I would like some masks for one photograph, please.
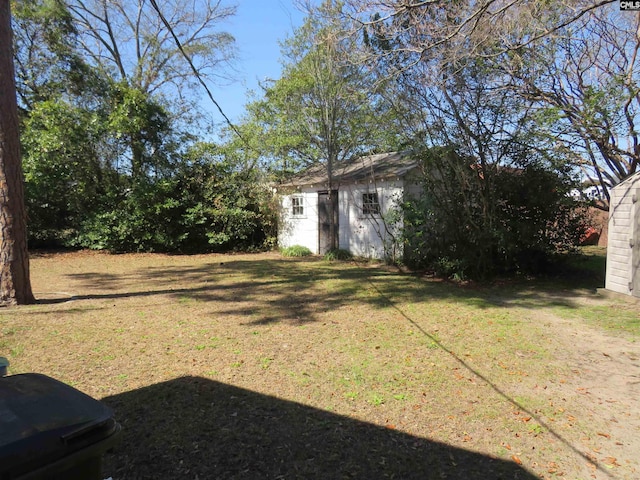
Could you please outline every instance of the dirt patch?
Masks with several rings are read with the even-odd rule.
[[[599,465],[603,475],[608,474],[613,478],[638,478],[640,474],[639,452],[640,448],[640,351],[640,343],[633,339],[625,338],[586,324],[579,319],[569,319],[537,311],[533,318],[542,324],[555,344],[555,360],[566,365],[571,372],[555,387],[558,397],[571,396],[575,405],[580,407],[580,419],[590,430],[577,438],[580,451],[593,462],[589,468]],[[601,299],[588,298],[581,301],[586,304],[598,303]],[[624,472],[612,472],[623,465]]]

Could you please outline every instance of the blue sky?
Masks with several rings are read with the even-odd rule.
[[[239,57],[236,66],[238,80],[227,86],[216,86],[211,89],[214,97],[228,117],[234,122],[239,120],[244,110],[244,106],[247,101],[247,91],[252,90],[258,91],[258,82],[268,78],[279,79],[281,70],[279,42],[291,35],[294,29],[302,24],[305,15],[294,4],[294,0],[237,0],[237,15],[221,27],[235,37]],[[213,104],[209,108],[205,106],[211,112],[216,122],[224,120]],[[210,102],[207,98],[203,97],[203,102]]]

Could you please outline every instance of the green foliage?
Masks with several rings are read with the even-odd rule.
[[[193,145],[198,115],[188,94],[194,85],[193,74],[149,2],[70,3],[59,0],[18,1],[14,9],[15,51],[22,125],[22,137],[31,247],[68,246],[109,250],[114,252],[141,251],[199,252],[262,248],[275,242],[275,203],[256,165],[243,148],[230,141],[225,149],[204,145]],[[200,1],[196,14],[182,15],[187,1],[168,6],[181,15],[166,15],[202,76],[221,73],[219,65],[233,56],[231,36],[217,30],[218,22],[234,13],[235,8]],[[110,45],[101,51],[87,45]],[[139,22],[127,22],[135,14]],[[100,14],[92,9],[105,7]]]
[[[447,257],[436,258],[432,266],[434,273],[440,277],[453,279],[456,280],[460,280],[464,279],[465,263],[463,259],[451,259]]]
[[[355,38],[347,33],[349,27],[344,21],[341,2],[323,1],[310,14],[303,25],[295,31],[293,36],[283,43],[282,54],[285,61],[282,77],[264,86],[264,98],[248,104],[249,120],[262,134],[263,142],[261,148],[275,178],[280,180],[310,165],[322,165],[326,167],[327,182],[331,183],[334,165],[338,162],[349,160],[375,148],[386,149],[379,127],[383,121],[380,106],[381,100],[372,87],[372,79],[361,66],[350,61],[350,55],[356,48]]]
[[[451,149],[433,149],[425,154],[423,184],[426,194],[418,198],[408,199],[404,204],[405,220],[404,224],[405,260],[410,266],[431,269],[439,275],[459,278],[481,278],[509,272],[538,273],[546,271],[555,253],[569,251],[577,245],[584,231],[585,221],[583,206],[567,195],[573,185],[568,172],[550,168],[534,161],[521,168],[498,168],[482,171]]]
[[[109,113],[106,126],[113,141],[119,145],[121,155],[129,157],[131,175],[135,182],[139,177],[151,172],[163,174],[168,169],[167,158],[171,153],[167,151],[167,141],[173,133],[170,125],[168,113],[159,101],[145,92],[120,82],[111,86],[109,97],[105,100],[109,102]]]
[[[100,136],[100,121],[96,115],[59,99],[37,103],[24,123],[22,135],[23,165],[31,246],[48,245],[64,242],[64,238],[77,227],[82,218],[100,207],[101,199],[114,180],[101,166],[98,159],[96,138]]]
[[[152,99],[138,91],[115,86],[104,93],[103,102],[113,101],[116,107],[86,108],[58,97],[34,103],[23,123],[22,139],[31,246],[73,245],[96,246],[119,251],[157,249],[157,245],[165,245],[164,249],[176,249],[180,234],[171,235],[172,241],[162,240],[166,234],[155,230],[163,218],[159,212],[176,208],[181,199],[169,193],[171,187],[164,184],[161,179],[176,179],[175,173],[170,168],[168,158],[180,158],[169,140],[173,135],[162,107]],[[105,238],[112,230],[114,238],[109,241]]]
[[[15,49],[14,50],[16,70],[18,98],[22,107],[29,109],[36,102],[52,100],[52,98],[63,93],[75,95],[82,91],[92,79],[87,65],[78,53],[76,38],[77,31],[66,3],[61,0],[34,0],[27,2],[12,2],[13,27]]]
[[[344,261],[352,259],[353,255],[348,250],[342,249],[332,249],[323,256],[323,259],[327,261]]]
[[[281,254],[286,257],[303,257],[312,255],[311,250],[304,246],[298,245],[295,245],[287,247],[281,249]]]
[[[538,272],[547,270],[549,260],[555,253],[572,251],[579,243],[586,229],[586,213],[583,205],[569,196],[569,192],[575,185],[566,171],[562,171],[546,169],[533,162],[520,170],[499,170],[496,175],[494,185],[496,198],[498,202],[496,212],[499,261],[505,270],[514,269],[527,272]]]
[[[182,208],[174,194],[177,186],[176,181],[163,180],[139,182],[131,190],[126,192],[112,208],[94,214],[81,224],[80,232],[75,245],[87,248],[108,250],[112,252],[179,251],[183,242],[188,236],[189,232],[183,230],[181,218]]]
[[[93,216],[83,223],[80,236],[76,245],[88,248],[104,249],[116,252],[134,251],[197,252],[261,249],[271,244],[275,233],[275,210],[270,191],[261,183],[258,172],[254,170],[244,171],[220,154],[213,145],[201,144],[189,152],[179,171],[172,177],[139,181],[107,210]]]
[[[265,248],[273,244],[276,233],[275,206],[272,194],[259,171],[238,152],[208,144],[197,144],[181,153],[167,139],[172,135],[160,108],[137,91],[120,91],[130,100],[104,116],[59,100],[37,103],[24,123],[23,134],[24,166],[32,247],[67,246],[107,250],[115,252],[142,251],[199,252]],[[118,159],[113,163],[99,160],[101,154],[119,155],[127,145],[139,147],[137,169],[121,171]],[[131,135],[135,131],[136,140],[119,144],[119,135]]]
[[[189,164],[183,166],[180,175],[184,202],[189,205],[189,218],[197,232],[193,234],[204,249],[202,240],[206,238],[206,245],[208,250],[223,251],[254,248],[264,248],[273,243],[277,226],[276,216],[277,208],[274,196],[262,177],[262,173],[250,162],[246,163],[244,157],[234,155],[224,148],[220,148],[211,144],[201,143],[194,146],[187,154]]]

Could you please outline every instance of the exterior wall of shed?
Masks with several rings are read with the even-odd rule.
[[[394,235],[397,238],[402,226],[401,216],[396,211],[403,194],[403,181],[399,179],[394,181],[365,182],[340,186],[338,190],[339,230],[339,248],[350,251],[353,255],[369,258],[383,258],[387,255],[394,254],[399,258],[402,254],[401,243],[393,244]],[[322,187],[302,187],[298,193],[282,195],[280,199],[280,223],[278,231],[278,245],[282,248],[300,244],[310,249],[314,254],[318,254],[318,192]],[[366,216],[362,215],[362,197],[364,193],[373,193],[377,192],[381,211],[380,215]],[[304,197],[304,215],[296,218],[292,214],[292,196]]]
[[[633,288],[633,284],[638,281],[635,277],[638,271],[638,254],[634,256],[633,245],[637,244],[640,240],[638,233],[638,203],[633,201],[633,197],[640,198],[640,177],[636,176],[628,179],[612,189],[610,193],[610,209],[608,229],[607,262],[605,288],[612,291],[629,295],[640,296],[640,287]],[[635,246],[637,252],[640,244]]]
[[[310,187],[301,189],[298,193],[283,195],[280,198],[280,216],[278,232],[278,245],[282,248],[298,245],[304,246],[310,249],[314,254],[318,254],[318,194],[316,189]],[[303,198],[304,215],[295,218],[292,213],[292,197],[297,196]]]
[[[402,247],[398,237],[402,227],[402,218],[397,209],[403,195],[403,181],[399,179],[392,181],[365,182],[342,186],[339,190],[339,242],[340,248],[347,250],[356,256],[381,259],[387,257],[402,258]],[[362,200],[365,193],[377,193],[380,206],[380,215],[362,215]]]

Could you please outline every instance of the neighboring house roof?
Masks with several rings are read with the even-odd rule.
[[[419,161],[412,157],[409,152],[393,152],[360,157],[350,163],[341,163],[335,166],[333,180],[336,185],[341,184],[354,183],[370,180],[374,178],[378,180],[401,177],[418,166]],[[282,183],[283,186],[296,186],[326,184],[327,180],[326,166],[322,164],[311,167]]]

